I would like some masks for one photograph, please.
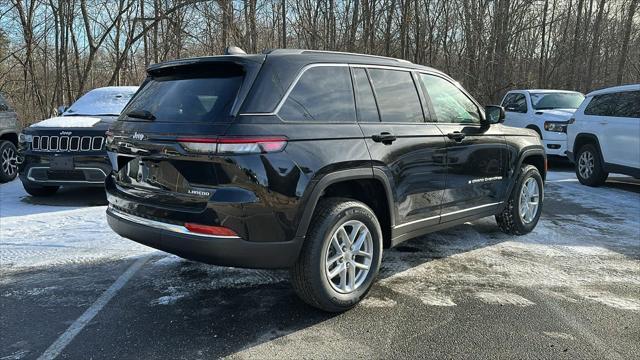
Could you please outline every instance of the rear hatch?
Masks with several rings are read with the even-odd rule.
[[[194,220],[194,216],[211,220],[211,214],[206,214],[208,200],[214,196],[216,188],[222,184],[230,184],[235,170],[216,155],[217,139],[222,136],[233,121],[264,60],[264,56],[221,56],[172,62],[149,68],[147,78],[137,93],[108,132],[107,148],[112,165],[117,172],[107,182],[120,197],[118,205],[123,209],[150,216],[179,221]]]

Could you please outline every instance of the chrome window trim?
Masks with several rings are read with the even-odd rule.
[[[145,226],[181,234],[198,237],[213,239],[240,239],[240,236],[230,236],[212,235],[196,233],[190,231],[183,226],[157,221],[129,214],[118,210],[110,204],[108,208],[109,212],[116,217],[128,221]]]

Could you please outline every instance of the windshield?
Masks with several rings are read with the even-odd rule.
[[[64,112],[63,116],[84,116],[111,115],[118,116],[134,94],[138,87],[112,87],[95,89],[85,94],[74,103]]]
[[[532,105],[535,110],[558,109],[577,109],[584,99],[584,95],[577,93],[531,93],[531,99]]]
[[[243,80],[243,72],[240,67],[233,65],[218,64],[214,67],[210,66],[204,68],[200,66],[189,67],[185,66],[174,68],[161,73],[157,73],[147,80],[139,92],[123,112],[123,118],[131,120],[138,119],[161,122],[209,122],[224,121],[228,118]]]

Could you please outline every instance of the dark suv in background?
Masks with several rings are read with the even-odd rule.
[[[124,107],[138,88],[133,86],[99,88],[89,91],[69,107],[60,107],[58,116],[41,121],[25,128],[20,136],[19,173],[24,188],[31,196],[45,196],[54,194],[60,186],[94,186],[103,187],[105,177],[111,170],[104,145],[106,131],[111,123],[115,121]]]
[[[15,179],[17,172],[17,166],[16,162],[17,156],[18,132],[18,125],[17,114],[9,105],[5,98],[0,93],[0,184]]]
[[[368,293],[380,266],[383,250],[407,239],[494,214],[501,229],[510,234],[526,234],[534,228],[541,213],[546,162],[545,152],[535,131],[501,126],[505,111],[495,105],[483,109],[459,84],[442,72],[401,60],[363,55],[300,50],[274,50],[260,55],[227,55],[174,61],[149,67],[147,79],[108,134],[107,148],[114,170],[106,181],[109,224],[117,233],[138,242],[191,259],[219,265],[266,268],[290,268],[293,288],[306,303],[328,311],[342,311],[352,307]]]

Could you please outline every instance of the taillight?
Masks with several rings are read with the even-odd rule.
[[[286,137],[278,136],[272,137],[230,137],[208,138],[179,138],[177,140],[184,149],[192,152],[216,154],[253,154],[277,152],[282,151],[285,147],[287,143]]]
[[[185,223],[184,227],[191,232],[208,235],[226,237],[238,237],[237,233],[230,229],[224,227],[204,225],[200,224],[192,223]]]

